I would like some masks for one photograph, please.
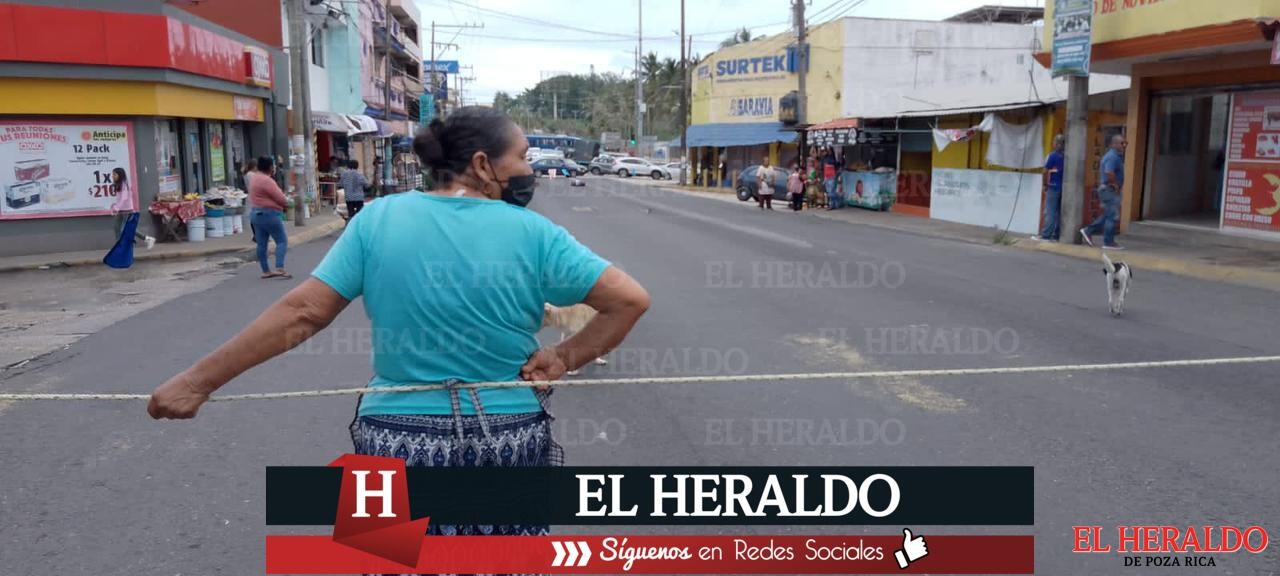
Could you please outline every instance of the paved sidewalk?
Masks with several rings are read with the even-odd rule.
[[[151,250],[147,250],[139,243],[135,249],[135,261],[181,259],[231,253],[251,253],[255,248],[250,234],[247,229],[244,233],[220,238],[208,238],[203,242],[179,242],[159,243]],[[0,258],[0,273],[16,271],[59,267],[92,265],[103,266],[102,261],[110,246],[97,250],[29,255]],[[300,245],[324,237],[341,230],[345,222],[329,209],[313,215],[301,229],[289,222],[286,226],[290,246]]]
[[[1133,266],[1138,277],[1145,270],[1158,271],[1207,280],[1237,284],[1280,292],[1280,243],[1222,234],[1212,230],[1197,230],[1152,223],[1134,222],[1127,233],[1117,237],[1126,250],[1110,253],[1114,259],[1123,260]],[[930,219],[890,212],[878,212],[856,208],[828,211],[820,209],[794,213],[780,205],[776,210],[783,213],[842,221],[854,224],[895,230],[919,235],[987,245],[1003,243],[1015,248],[1048,252],[1082,259],[1099,260],[1099,248],[1033,240],[1027,235],[1011,233],[1005,238],[995,229]],[[682,188],[672,186],[663,189],[739,205],[746,209],[756,209],[755,202],[739,202],[730,189]]]

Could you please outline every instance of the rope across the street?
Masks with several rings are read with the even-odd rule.
[[[900,370],[743,375],[564,380],[545,382],[522,381],[465,383],[456,385],[458,389],[527,387],[532,385],[561,387],[632,384],[702,384],[736,382],[893,378],[932,378],[948,376],[965,376],[1125,370],[1234,365],[1280,362],[1280,356],[1252,356],[1242,357],[1110,363],[943,369]],[[384,394],[442,390],[447,387],[443,384],[427,384],[376,388],[344,388],[287,392],[217,395],[210,398],[210,402],[229,401],[287,399],[372,394]],[[65,401],[144,401],[150,399],[150,394],[44,393],[0,393],[0,401],[60,400]]]

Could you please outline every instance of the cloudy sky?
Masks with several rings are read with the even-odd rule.
[[[457,44],[457,49],[437,47],[438,60],[457,60],[474,68],[468,71],[476,79],[465,86],[465,98],[486,105],[499,90],[515,94],[536,84],[545,73],[560,72],[583,73],[595,72],[631,73],[636,45],[638,0],[429,0],[417,0],[422,14],[422,47],[425,58],[430,59],[430,25],[483,24],[483,29],[436,28],[436,42]],[[694,36],[693,53],[703,55],[711,52],[736,29],[746,26],[755,34],[773,34],[785,30],[790,19],[790,0],[686,0],[686,28]],[[1044,0],[811,0],[806,13],[811,24],[843,16],[937,20],[986,4],[1041,7]],[[643,0],[643,49],[663,57],[679,58],[680,0]],[[451,78],[451,91],[457,85]]]

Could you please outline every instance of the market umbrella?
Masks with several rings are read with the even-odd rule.
[[[106,255],[102,261],[109,267],[120,269],[131,267],[134,259],[133,254],[133,246],[139,219],[139,213],[135,212],[129,215],[114,246]]]

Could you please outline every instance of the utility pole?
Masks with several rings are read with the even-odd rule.
[[[291,117],[290,173],[294,184],[293,190],[297,197],[295,205],[295,226],[305,226],[303,203],[311,186],[310,182],[314,175],[314,168],[311,131],[311,120],[309,116],[309,74],[307,57],[308,35],[304,12],[303,0],[289,0],[288,7],[290,46]],[[295,165],[300,158],[302,165]]]
[[[431,42],[431,84],[430,88],[433,99],[438,93],[439,83],[438,79],[439,75],[437,61],[437,43],[435,39],[435,33],[437,28],[448,29],[455,29],[459,31],[466,29],[480,29],[484,28],[483,23],[479,24],[465,24],[453,25],[437,24],[433,19],[432,23]],[[443,103],[437,103],[436,108],[436,112],[437,118],[443,114]],[[451,43],[441,43],[442,50],[452,47],[456,49],[458,45]]]
[[[644,127],[643,118],[644,112],[643,83],[642,61],[643,57],[643,44],[642,35],[643,25],[642,8],[643,0],[637,0],[638,12],[638,27],[636,59],[636,142],[637,154],[639,154],[644,133]]]
[[[803,125],[807,120],[807,100],[806,77],[808,65],[808,56],[806,48],[807,36],[805,17],[805,0],[793,0],[793,7],[797,40],[797,56],[796,60],[798,81],[797,116],[798,124]]]
[[[393,17],[390,12],[390,0],[384,0],[384,20],[383,25],[386,36],[386,51],[383,57],[385,78],[384,88],[385,94],[383,115],[389,125],[391,120],[392,68],[391,62],[395,39],[392,33],[391,21]],[[379,195],[385,195],[394,191],[393,176],[393,134],[384,140],[383,153],[383,176],[382,180],[383,190],[379,190]]]
[[[1068,76],[1068,103],[1066,115],[1067,134],[1065,150],[1064,178],[1061,202],[1061,231],[1059,243],[1074,244],[1081,242],[1078,230],[1082,227],[1082,216],[1085,188],[1085,178],[1088,130],[1087,126],[1089,82],[1088,76],[1073,76]]]
[[[687,141],[689,93],[690,87],[689,79],[691,66],[689,61],[691,50],[686,50],[685,7],[685,0],[681,0],[680,4],[681,10],[681,25],[680,29],[681,41],[681,61],[682,82],[680,112],[680,139],[683,156],[684,167],[681,171],[680,185],[685,186],[688,182],[688,173],[693,166],[690,160]]]

